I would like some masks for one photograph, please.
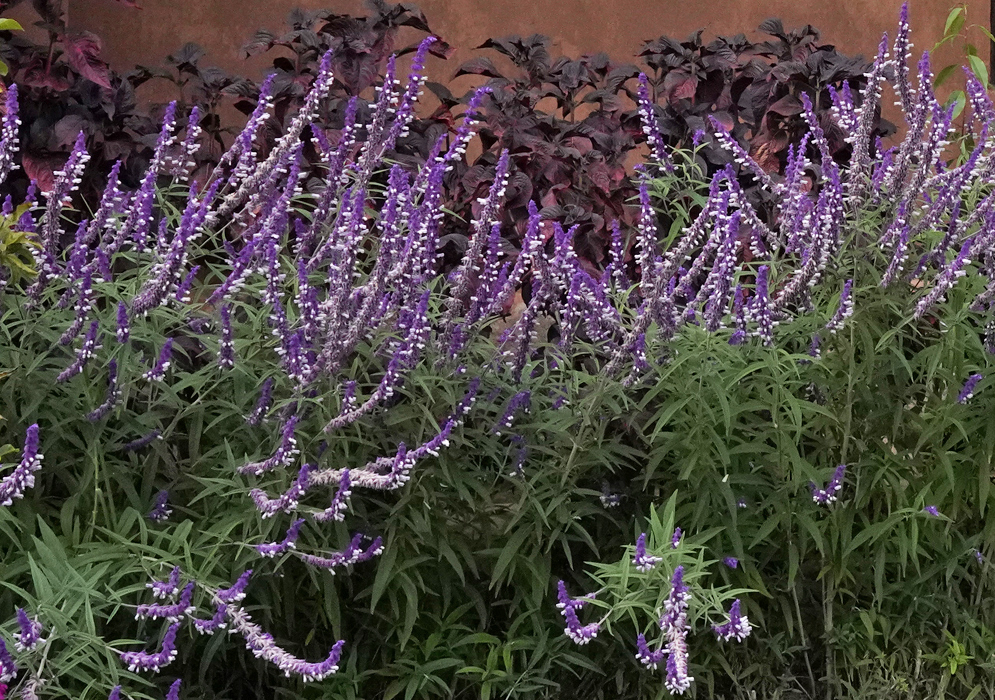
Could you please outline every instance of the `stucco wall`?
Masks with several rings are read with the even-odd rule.
[[[540,32],[554,37],[554,50],[572,56],[604,50],[618,59],[630,59],[643,41],[664,34],[682,38],[702,26],[708,35],[750,32],[766,17],[779,16],[789,28],[808,23],[822,30],[824,40],[846,52],[872,55],[883,31],[893,35],[901,0],[656,0],[415,0],[425,13],[432,28],[457,49],[448,63],[434,58],[428,69],[433,80],[447,80],[460,62],[474,55],[473,48],[491,36]],[[194,41],[209,50],[208,63],[256,78],[270,58],[241,59],[238,50],[257,28],[280,29],[287,11],[296,6],[311,8],[326,7],[338,12],[361,13],[360,0],[141,0],[142,10],[129,9],[111,0],[70,0],[70,27],[97,32],[104,40],[104,56],[115,69],[125,70],[139,63],[156,63],[185,42]],[[911,11],[915,49],[931,48],[941,34],[945,17],[954,0],[912,0]],[[988,24],[989,0],[967,0],[969,23]],[[959,60],[955,46],[941,49],[934,66]],[[29,3],[23,3],[12,14],[30,20]],[[988,50],[986,41],[976,33],[975,39],[987,63]]]

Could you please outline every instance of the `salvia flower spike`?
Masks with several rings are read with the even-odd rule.
[[[978,384],[982,379],[984,375],[977,373],[971,375],[965,382],[957,398],[957,403],[961,404],[965,404],[974,396],[974,392]]]
[[[13,472],[0,479],[0,507],[12,505],[14,500],[23,498],[25,490],[33,487],[35,483],[35,473],[41,468],[43,456],[39,449],[39,429],[37,424],[33,424],[27,429],[20,463]]]
[[[814,502],[820,505],[827,505],[833,503],[837,500],[839,492],[842,490],[846,469],[846,464],[840,464],[835,470],[833,475],[825,488],[819,488],[814,482],[810,482],[810,488]]]
[[[169,492],[166,490],[160,490],[157,494],[154,500],[154,504],[152,509],[147,516],[149,520],[158,523],[164,522],[169,518],[172,513],[172,509],[168,505]]]
[[[647,572],[653,569],[662,559],[662,557],[648,555],[646,549],[646,533],[641,533],[637,539],[635,547],[635,554],[633,559],[633,563],[637,570],[643,572]]]
[[[732,639],[742,642],[751,634],[752,628],[747,616],[741,613],[740,605],[740,600],[736,599],[733,603],[730,609],[727,622],[720,625],[713,626],[714,633],[723,641],[728,641]]]
[[[37,616],[31,619],[23,608],[18,608],[17,613],[17,619],[19,630],[15,637],[15,649],[20,652],[28,652],[32,650],[37,646],[45,641],[41,636],[43,629],[42,624],[38,621]]]
[[[181,622],[173,622],[169,627],[164,636],[159,650],[155,652],[118,652],[122,661],[130,672],[157,672],[174,661],[177,655],[176,638]]]

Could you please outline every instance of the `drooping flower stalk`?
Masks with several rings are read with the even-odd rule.
[[[143,672],[148,671],[157,672],[174,661],[177,655],[176,638],[180,626],[180,622],[174,622],[168,628],[163,638],[161,646],[158,651],[151,653],[142,651],[138,652],[118,652],[122,661],[131,672]]]
[[[557,605],[566,622],[564,633],[573,641],[579,645],[587,644],[596,637],[600,629],[600,623],[596,621],[583,626],[580,622],[576,611],[589,603],[594,597],[592,593],[582,598],[571,598],[566,591],[565,583],[561,580],[557,583],[558,601]]]
[[[299,659],[277,645],[271,635],[262,631],[260,627],[252,622],[251,618],[244,608],[228,606],[227,610],[228,624],[231,633],[236,633],[242,636],[248,649],[257,658],[263,659],[277,666],[287,676],[298,676],[303,682],[318,681],[336,673],[344,644],[344,640],[337,641],[332,647],[327,658],[321,662],[313,663]]]
[[[156,440],[161,438],[161,431],[158,429],[154,429],[138,438],[125,444],[121,448],[123,452],[131,452],[139,450],[149,445]]]
[[[274,499],[269,498],[260,488],[252,489],[249,495],[264,519],[271,517],[280,512],[288,513],[297,508],[299,501],[307,491],[310,468],[309,464],[303,464],[292,486],[280,496]]]
[[[89,361],[100,347],[98,343],[99,320],[92,320],[88,331],[81,346],[76,350],[74,361],[68,366],[56,377],[56,381],[60,383],[64,382],[81,373]]]
[[[292,414],[285,421],[281,430],[281,441],[275,452],[268,458],[263,461],[248,463],[239,468],[239,472],[243,474],[260,474],[281,467],[289,466],[299,452],[295,435],[295,427],[299,419],[298,414]]]
[[[154,620],[162,618],[174,623],[196,610],[192,604],[192,598],[195,587],[195,583],[191,580],[184,588],[177,602],[168,604],[163,603],[140,604],[136,610],[135,619],[149,618]]]
[[[285,553],[289,550],[296,548],[296,542],[299,536],[300,530],[305,521],[304,519],[297,519],[292,523],[283,540],[279,542],[259,544],[254,547],[259,554],[263,556],[272,558]]]
[[[381,537],[376,537],[368,547],[364,550],[361,546],[363,535],[358,533],[352,539],[349,545],[343,550],[328,556],[321,556],[298,553],[298,557],[306,564],[334,573],[337,568],[367,561],[383,553],[383,542]]]

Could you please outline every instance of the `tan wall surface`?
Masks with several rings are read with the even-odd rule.
[[[699,28],[706,28],[706,35],[752,32],[765,17],[780,17],[789,28],[809,23],[821,29],[824,41],[836,44],[843,52],[872,55],[883,31],[894,34],[901,0],[709,0],[495,0],[415,0],[436,32],[456,48],[456,54],[447,63],[435,58],[428,68],[433,80],[447,80],[460,62],[477,54],[472,49],[490,36],[539,32],[554,37],[554,52],[572,56],[604,50],[618,60],[630,60],[642,41],[666,34],[680,38]],[[279,31],[286,13],[293,7],[326,8],[339,12],[362,13],[360,0],[141,0],[142,10],[130,9],[111,0],[70,0],[70,28],[92,30],[104,39],[104,58],[117,70],[127,70],[137,63],[160,64],[165,56],[190,40],[203,45],[209,52],[205,63],[256,78],[271,58],[241,59],[239,49],[258,27]],[[944,20],[954,0],[911,0],[911,18],[916,51],[931,47],[942,33]],[[968,0],[968,23],[988,24],[989,0]],[[960,62],[958,52],[952,46],[941,51],[933,65]],[[982,57],[988,62],[988,45],[979,33],[973,33]],[[11,15],[31,20],[28,3],[23,3]],[[468,87],[474,78],[462,78]]]

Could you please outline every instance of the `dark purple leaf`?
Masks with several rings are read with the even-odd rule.
[[[107,89],[111,89],[109,70],[109,66],[99,58],[101,43],[98,36],[90,32],[79,32],[59,37],[65,52],[66,58],[72,68],[83,77]]]

